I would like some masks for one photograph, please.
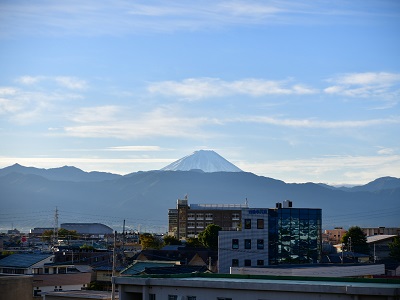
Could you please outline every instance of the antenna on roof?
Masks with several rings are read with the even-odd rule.
[[[248,207],[248,199],[246,197],[245,202],[246,207]]]

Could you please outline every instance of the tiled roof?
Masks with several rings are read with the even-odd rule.
[[[52,254],[15,254],[8,256],[0,260],[0,267],[5,267],[24,268],[28,268],[35,264],[52,256]]]

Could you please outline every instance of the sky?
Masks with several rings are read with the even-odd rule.
[[[321,182],[331,184],[363,184],[383,176],[400,177],[400,2],[384,0],[322,1],[186,1],[122,1],[55,1],[1,0],[0,9],[0,169],[15,164],[45,168],[75,166],[85,171],[101,171],[122,174],[159,169],[197,150],[212,149],[244,171],[289,182]]]

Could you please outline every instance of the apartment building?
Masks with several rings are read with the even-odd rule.
[[[176,209],[168,209],[169,227],[169,234],[179,239],[184,239],[193,237],[197,237],[199,233],[203,231],[208,225],[215,224],[221,227],[225,231],[235,231],[239,229],[242,218],[242,209],[248,208],[248,204],[189,204],[187,195],[184,199],[178,199],[177,202]]]
[[[325,242],[332,244],[336,244],[340,243],[342,238],[347,232],[348,231],[342,228],[344,227],[336,227],[333,229],[325,230],[323,236],[324,243]]]

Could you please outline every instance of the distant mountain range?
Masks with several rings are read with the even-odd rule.
[[[177,199],[188,193],[189,203],[214,203],[219,204],[244,203],[247,198],[250,207],[275,207],[275,203],[288,199],[292,200],[295,207],[323,208],[323,227],[360,225],[365,227],[372,226],[400,227],[400,179],[392,177],[379,178],[365,185],[350,188],[311,183],[299,184],[289,184],[279,180],[244,172],[215,153],[198,151],[158,171],[136,172],[124,176],[100,172],[85,172],[74,167],[64,167],[52,169],[41,169],[23,166],[16,164],[0,170],[0,211],[5,212],[49,212],[58,207],[63,222],[87,222],[90,215],[90,221],[103,223],[112,226],[111,221],[121,224],[123,219],[136,226],[140,224],[164,225],[168,224],[168,208],[175,208]],[[10,224],[4,224],[0,217],[0,226],[9,228]],[[220,168],[233,171],[218,171]],[[53,226],[53,222],[46,226]],[[52,216],[46,218],[52,220]]]

